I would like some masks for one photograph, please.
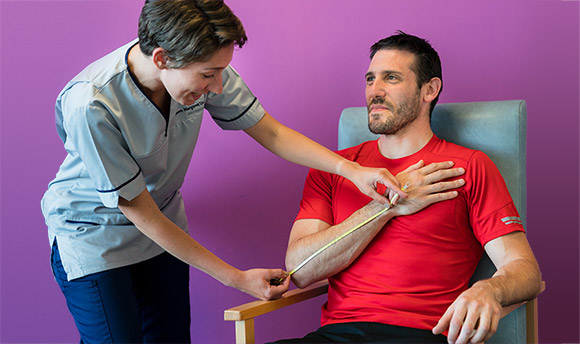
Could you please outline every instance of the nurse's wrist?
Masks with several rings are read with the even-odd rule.
[[[335,170],[335,174],[336,174],[345,178],[351,180],[350,178],[352,175],[360,165],[358,163],[342,158],[336,165]]]
[[[238,289],[240,285],[243,278],[243,271],[240,270],[234,267],[230,266],[229,268],[228,266],[228,271],[226,272],[224,277],[220,282],[226,286],[231,287]]]
[[[256,289],[252,280],[252,274],[249,274],[249,271],[245,271],[239,270],[234,268],[235,272],[231,275],[230,274],[231,279],[227,285],[257,298],[261,297],[255,293]]]

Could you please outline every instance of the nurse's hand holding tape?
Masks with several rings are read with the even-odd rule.
[[[84,342],[152,342],[189,341],[189,268],[182,261],[212,276],[221,282],[261,299],[278,299],[288,288],[290,280],[282,269],[256,269],[242,271],[226,263],[202,246],[187,233],[187,222],[180,190],[195,146],[204,109],[208,110],[215,122],[225,130],[242,130],[273,153],[292,162],[340,175],[350,180],[364,193],[384,204],[389,200],[374,189],[377,182],[384,184],[390,193],[406,197],[398,182],[387,170],[366,168],[345,159],[278,122],[266,112],[230,64],[236,44],[240,48],[247,40],[242,24],[222,1],[157,0],[145,2],[139,22],[139,39],[125,45],[91,64],[66,85],[57,98],[56,107],[57,130],[68,154],[42,201],[52,249],[52,267]],[[280,286],[269,285],[271,279],[285,279]]]

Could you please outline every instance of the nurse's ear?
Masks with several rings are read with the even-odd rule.
[[[158,69],[166,69],[168,68],[167,64],[168,58],[164,49],[160,47],[158,47],[153,50],[152,55],[152,59],[155,65]]]

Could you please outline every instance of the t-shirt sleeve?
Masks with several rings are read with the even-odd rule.
[[[235,70],[230,65],[223,70],[222,74],[223,90],[220,95],[209,91],[205,106],[215,122],[224,130],[244,130],[254,125],[264,116],[265,112],[261,104]]]
[[[522,221],[510,195],[504,180],[496,166],[487,155],[477,150],[473,155],[468,164],[466,171],[466,180],[471,180],[469,206],[470,219],[473,230],[476,237],[483,246],[488,242],[503,235],[516,231],[520,231],[525,232]]]
[[[65,147],[71,155],[80,157],[95,187],[102,202],[106,207],[113,208],[118,207],[118,198],[121,197],[130,200],[137,196],[147,187],[140,168],[129,152],[129,149],[112,115],[101,104],[94,102],[87,105],[77,107],[63,108],[63,126],[66,133],[65,140]]]
[[[305,219],[318,219],[328,223],[334,226],[334,219],[332,205],[332,176],[328,173],[313,169],[311,168],[306,179],[299,211],[296,220]]]

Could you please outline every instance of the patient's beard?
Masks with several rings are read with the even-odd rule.
[[[416,119],[419,114],[420,92],[418,92],[410,97],[405,98],[403,102],[399,104],[393,113],[394,106],[383,98],[375,98],[367,107],[369,114],[369,129],[373,134],[388,135],[393,135],[399,132]],[[374,115],[370,114],[370,104],[385,104],[392,113],[391,115]],[[381,116],[388,116],[388,117],[381,121]]]

